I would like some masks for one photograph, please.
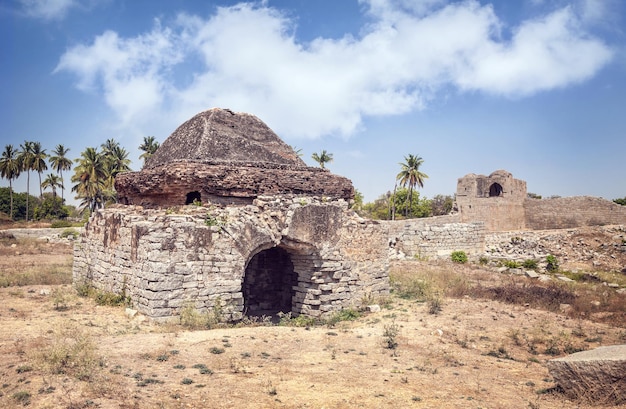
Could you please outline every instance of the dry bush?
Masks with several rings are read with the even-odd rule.
[[[410,299],[415,299],[419,301],[429,301],[441,295],[449,297],[459,298],[473,293],[474,285],[465,273],[465,269],[457,267],[453,269],[449,264],[424,264],[420,263],[415,269],[395,268],[390,272],[390,281],[393,293],[401,298]]]
[[[519,283],[511,282],[503,285],[492,287],[476,287],[474,295],[511,304],[526,304],[534,308],[539,308],[554,311],[558,311],[561,304],[571,304],[576,300],[576,295],[569,289],[562,285],[551,283],[547,285],[530,284],[526,282]]]
[[[626,294],[620,294],[613,290],[603,286],[594,286],[582,284],[578,286],[576,299],[571,305],[570,315],[574,317],[586,318],[620,327],[626,327]]]
[[[67,321],[62,323],[51,332],[50,337],[43,340],[43,345],[34,351],[31,358],[36,365],[44,372],[52,375],[63,374],[72,376],[80,380],[87,381],[92,380],[98,368],[104,365],[102,358],[98,355],[96,343],[91,336],[75,324]]]

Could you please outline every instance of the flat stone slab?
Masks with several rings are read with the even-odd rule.
[[[626,345],[615,345],[602,347],[587,351],[580,352],[548,361],[547,366],[552,376],[567,396],[573,399],[582,399],[599,404],[617,404],[626,403]]]

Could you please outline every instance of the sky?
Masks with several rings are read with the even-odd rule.
[[[330,171],[350,178],[368,202],[392,189],[401,163],[409,153],[424,158],[421,170],[428,175],[421,195],[454,195],[458,178],[470,173],[487,175],[500,168],[527,182],[528,191],[545,197],[589,195],[612,199],[626,197],[626,4],[621,0],[271,0],[243,2],[223,0],[7,0],[0,2],[0,149],[9,143],[17,147],[26,140],[41,142],[49,154],[58,143],[70,148],[69,158],[77,158],[86,147],[97,147],[111,137],[129,151],[133,170],[141,170],[138,147],[146,135],[162,142],[183,122],[205,109],[219,107],[257,115],[287,143],[301,150],[308,165],[317,166],[310,154],[324,150],[333,154]],[[26,175],[14,182],[15,191],[26,191]],[[36,176],[31,175],[31,192],[38,192]]]

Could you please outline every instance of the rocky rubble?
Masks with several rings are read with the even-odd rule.
[[[554,255],[563,266],[570,266],[576,269],[594,269],[626,272],[626,225],[610,226],[588,227],[574,229],[534,231],[523,231],[488,234],[485,239],[485,250],[483,257],[497,261],[511,260],[521,263],[527,260],[537,260],[540,268],[545,269],[547,255]]]

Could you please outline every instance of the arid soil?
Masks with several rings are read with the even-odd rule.
[[[625,325],[599,323],[514,304],[477,299],[468,294],[459,298],[441,297],[440,312],[432,315],[433,303],[400,298],[393,295],[383,302],[381,312],[368,313],[355,320],[309,327],[273,326],[249,326],[190,331],[177,324],[153,324],[139,316],[127,317],[124,307],[97,306],[92,298],[79,298],[70,285],[30,285],[0,287],[0,407],[67,408],[518,408],[591,408],[589,401],[569,401],[557,390],[544,362],[573,351],[626,342]],[[4,242],[0,247],[0,269],[15,271],[36,267],[45,270],[47,263],[64,266],[66,280],[70,279],[71,248],[66,245],[50,245],[19,242],[13,247]],[[397,264],[394,269],[413,272],[459,269],[470,280],[488,284],[503,280],[526,280],[473,268],[413,261]]]

